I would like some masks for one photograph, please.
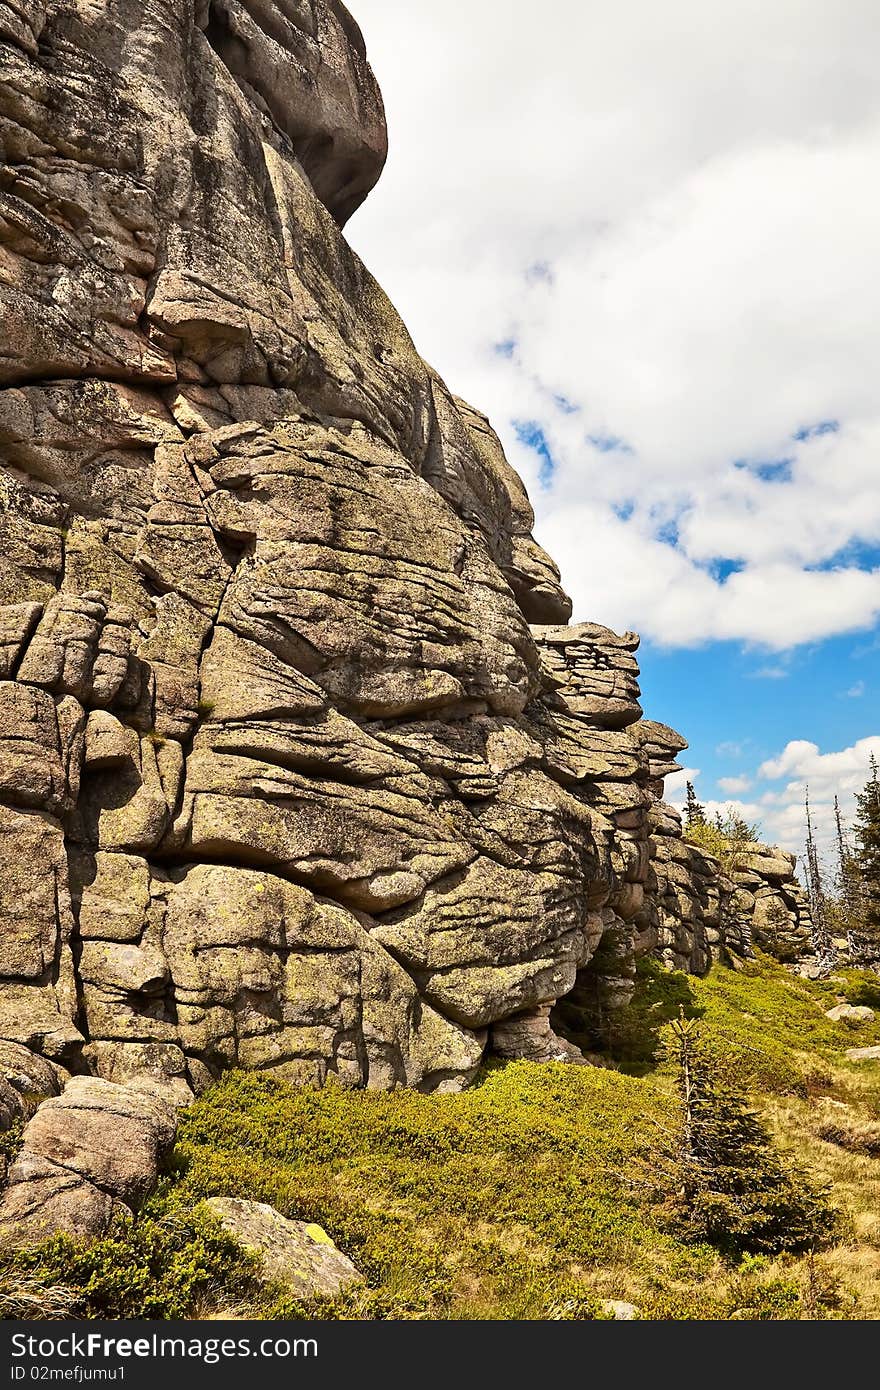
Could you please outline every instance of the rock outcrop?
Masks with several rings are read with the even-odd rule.
[[[492,1043],[502,1055],[576,1056],[555,1030],[600,1037],[613,1010],[631,994],[636,956],[657,949],[670,963],[701,971],[722,948],[730,914],[757,942],[778,899],[799,924],[800,907],[776,859],[757,850],[732,889],[684,840],[661,791],[685,740],[641,715],[635,635],[576,625],[556,567],[533,538],[531,504],[487,420],[456,397],[420,358],[394,309],[340,232],[379,176],[387,148],[382,104],[356,23],[336,0],[0,0],[0,461],[0,1035],[39,1072],[37,1091],[66,1069],[81,1073],[31,1121],[4,1208],[30,1230],[48,1201],[67,1203],[60,1228],[77,1229],[141,1198],[141,1177],[78,1158],[101,1113],[138,1128],[138,1172],[169,1140],[138,1078],[152,1078],[170,1099],[184,1100],[231,1066],[268,1068],[297,1081],[452,1090],[466,1085]],[[63,1129],[77,1159],[59,1157]]]
[[[703,975],[714,959],[735,962],[753,956],[756,948],[785,964],[804,959],[812,949],[812,922],[807,896],[796,874],[796,857],[777,847],[754,843],[733,846],[724,863],[685,838],[680,815],[670,806],[659,802],[652,810],[651,825],[655,887],[651,893],[657,910],[657,953],[668,967]]]
[[[15,8],[2,30],[3,254],[0,430],[4,564],[0,595],[3,950],[0,1036],[117,1084],[142,1074],[197,1090],[227,1066],[272,1067],[295,1079],[320,1081],[330,1070],[352,1084],[458,1087],[472,1076],[495,1024],[548,1007],[569,992],[598,950],[616,964],[601,973],[606,994],[618,990],[647,867],[644,758],[624,729],[639,717],[632,638],[565,624],[571,611],[553,564],[531,537],[532,509],[487,420],[456,399],[418,356],[397,314],[343,239],[339,227],[376,179],[386,151],[381,103],[356,25],[337,2],[52,0]]]
[[[173,1144],[177,1126],[173,1109],[157,1089],[147,1085],[118,1086],[91,1076],[72,1077],[61,1095],[45,1100],[25,1128],[23,1146],[10,1171],[8,1187],[0,1204],[0,1242],[8,1246],[29,1245],[56,1233],[88,1238],[104,1232],[116,1216],[132,1216],[153,1189],[158,1168]]]

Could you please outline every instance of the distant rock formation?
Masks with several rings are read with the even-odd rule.
[[[796,857],[777,847],[755,843],[740,847],[734,864],[725,870],[717,859],[683,838],[680,816],[670,806],[660,804],[652,813],[652,835],[655,846],[656,897],[659,923],[658,954],[668,966],[702,975],[714,959],[749,958],[756,948],[786,964],[808,956],[812,948],[812,925],[806,893],[795,873]]]
[[[636,956],[656,949],[671,964],[703,971],[733,931],[741,946],[768,939],[773,903],[786,905],[792,950],[802,914],[786,860],[758,849],[733,886],[683,841],[661,786],[685,740],[640,715],[635,635],[576,625],[556,567],[532,537],[533,509],[487,420],[454,396],[417,354],[403,323],[339,230],[379,177],[387,147],[382,103],[357,26],[339,0],[0,0],[0,249],[0,920],[0,1039],[79,1075],[38,1113],[0,1219],[6,1227],[63,1186],[67,1225],[138,1199],[140,1179],[83,1162],[76,1194],[57,1174],[56,1129],[104,1109],[138,1131],[140,1154],[167,1146],[169,1125],[131,1085],[153,1077],[177,1103],[230,1067],[271,1068],[291,1080],[454,1090],[468,1084],[492,1040],[503,1055],[577,1056],[555,1029],[601,1034],[610,1012],[631,994]],[[9,1090],[18,1061],[0,1048]]]

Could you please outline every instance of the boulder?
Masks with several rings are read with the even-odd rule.
[[[841,1003],[826,1011],[826,1017],[836,1022],[840,1021],[855,1024],[870,1022],[874,1020],[876,1016],[874,1010],[867,1006],[856,1006],[845,1003]]]
[[[848,1060],[859,1062],[868,1061],[880,1061],[880,1046],[869,1046],[867,1047],[847,1049],[845,1055]]]
[[[70,1079],[62,1094],[43,1102],[25,1128],[22,1148],[11,1168],[8,1186],[0,1203],[0,1241],[11,1246],[29,1245],[57,1233],[92,1239],[104,1234],[114,1217],[135,1212],[154,1188],[159,1168],[172,1147],[177,1127],[173,1108],[155,1091],[133,1086],[119,1086],[97,1078],[78,1076]]]
[[[263,1279],[277,1281],[287,1286],[294,1295],[304,1298],[336,1295],[364,1281],[363,1277],[351,1260],[337,1248],[333,1241],[319,1225],[286,1218],[269,1204],[216,1195],[202,1203],[202,1209],[218,1219],[223,1229],[247,1251],[260,1259]]]
[[[491,1050],[496,1056],[511,1060],[521,1059],[539,1062],[558,1062],[584,1065],[587,1060],[579,1049],[570,1042],[554,1033],[550,1023],[550,1004],[531,1011],[515,1015],[494,1025],[491,1032]]]
[[[602,1304],[603,1311],[610,1320],[639,1320],[639,1311],[637,1306],[627,1301],[613,1299],[615,1300],[604,1300]]]

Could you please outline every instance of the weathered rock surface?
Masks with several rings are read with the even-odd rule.
[[[253,1201],[226,1197],[211,1197],[202,1204],[203,1209],[218,1219],[223,1228],[247,1251],[259,1258],[261,1275],[266,1281],[278,1281],[288,1286],[291,1292],[301,1297],[332,1296],[362,1282],[364,1278],[349,1258],[337,1248],[332,1240],[320,1226],[286,1218],[271,1206]]]
[[[495,1023],[548,1008],[571,988],[603,939],[633,918],[647,855],[615,848],[615,817],[635,815],[643,842],[643,795],[630,787],[645,758],[621,731],[639,715],[633,638],[564,625],[572,612],[553,564],[531,537],[532,509],[487,420],[453,396],[419,357],[393,309],[338,230],[378,177],[386,151],[385,119],[358,28],[337,0],[144,0],[47,0],[4,24],[0,139],[4,154],[0,442],[4,562],[0,595],[0,797],[2,817],[0,1036],[118,1083],[146,1073],[187,1094],[230,1065],[273,1067],[292,1079],[445,1088],[467,1084]]]
[[[867,1006],[851,1005],[847,1003],[841,1003],[826,1011],[826,1016],[833,1021],[842,1021],[858,1025],[859,1024],[873,1021],[876,1016],[874,1010]]]
[[[575,624],[554,563],[533,540],[531,505],[487,420],[454,396],[419,356],[396,312],[343,238],[340,227],[377,180],[387,149],[382,105],[358,28],[339,0],[0,0],[0,556],[0,1039],[81,1075],[36,1115],[7,1200],[28,1228],[54,1203],[63,1230],[98,1225],[117,1204],[137,1205],[142,1181],[97,1163],[105,1119],[147,1077],[179,1104],[230,1066],[269,1068],[296,1081],[450,1090],[467,1085],[489,1044],[505,1055],[575,1056],[556,1030],[597,1038],[632,989],[636,956],[649,950],[697,971],[723,948],[731,893],[713,863],[688,850],[661,793],[684,739],[641,715],[635,635]],[[745,936],[769,934],[774,901],[797,919],[787,857],[755,846],[733,913]],[[137,1111],[139,1165],[165,1142],[162,1126]],[[58,1158],[62,1121],[93,1159]]]
[[[8,1131],[29,1118],[43,1101],[60,1093],[66,1074],[61,1068],[16,1043],[0,1041],[0,1131]]]
[[[811,919],[806,894],[795,873],[795,857],[775,847],[755,846],[755,852],[736,852],[733,863],[724,868],[714,857],[685,839],[680,816],[671,806],[660,804],[652,812],[656,898],[659,921],[659,954],[670,967],[703,974],[713,959],[750,956],[756,947],[783,963],[794,962],[810,951],[812,938]],[[773,862],[773,874],[764,876],[765,863]]]
[[[647,896],[655,929],[655,951],[668,967],[700,974],[707,970],[713,959],[735,959],[752,956],[755,947],[783,962],[793,962],[811,950],[812,926],[807,896],[796,874],[796,857],[777,847],[754,843],[736,846],[725,864],[686,838],[681,815],[662,800],[663,778],[678,766],[671,759],[686,746],[680,736],[664,726],[642,720],[642,726],[650,730],[654,800],[649,815],[653,864]]]
[[[0,1204],[0,1243],[13,1246],[31,1244],[57,1232],[87,1238],[102,1234],[115,1216],[135,1212],[153,1189],[159,1164],[172,1146],[176,1130],[175,1112],[157,1090],[136,1086],[119,1086],[94,1077],[76,1076],[69,1081],[63,1093],[45,1101],[25,1128],[23,1146],[9,1173],[9,1185]]]

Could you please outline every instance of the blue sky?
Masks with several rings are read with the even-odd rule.
[[[880,685],[880,644],[847,636],[808,646],[771,663],[760,653],[733,643],[713,643],[700,650],[670,650],[645,641],[640,651],[643,698],[646,709],[656,717],[674,724],[689,740],[689,749],[681,757],[682,764],[700,774],[694,778],[703,796],[717,802],[739,802],[750,806],[750,818],[762,821],[773,838],[784,838],[793,850],[800,849],[800,785],[793,796],[785,796],[788,783],[813,780],[814,799],[820,804],[838,789],[845,804],[867,765],[870,746],[838,770],[822,768],[822,754],[806,756],[802,778],[795,769],[778,777],[756,777],[756,771],[792,742],[806,742],[827,750],[850,749],[872,738],[876,725],[876,693]],[[777,806],[761,807],[760,798],[767,793],[784,797],[782,818]],[[730,790],[718,784],[721,779],[747,780],[750,785]]]
[[[827,748],[850,744],[869,735],[876,725],[876,693],[880,683],[880,646],[846,636],[803,648],[782,660],[772,659],[734,643],[714,643],[696,650],[662,648],[644,641],[639,653],[644,701],[650,711],[665,722],[676,719],[691,743],[685,760],[713,778],[737,775],[775,755],[790,739],[810,739]]]
[[[708,6],[697,0],[626,0],[612,8],[593,0],[546,0],[536,46],[533,9],[521,0],[447,0],[443,7],[400,0],[358,0],[354,7],[385,97],[392,149],[385,175],[346,233],[402,312],[420,351],[459,393],[488,413],[534,501],[537,537],[558,560],[577,618],[642,632],[644,708],[689,737],[688,764],[706,803],[734,802],[774,840],[800,848],[803,787],[809,780],[824,839],[830,837],[835,790],[849,811],[873,748],[880,752],[880,485],[880,284],[875,265],[880,233],[880,89],[876,81],[880,12],[873,0],[745,0]]]

